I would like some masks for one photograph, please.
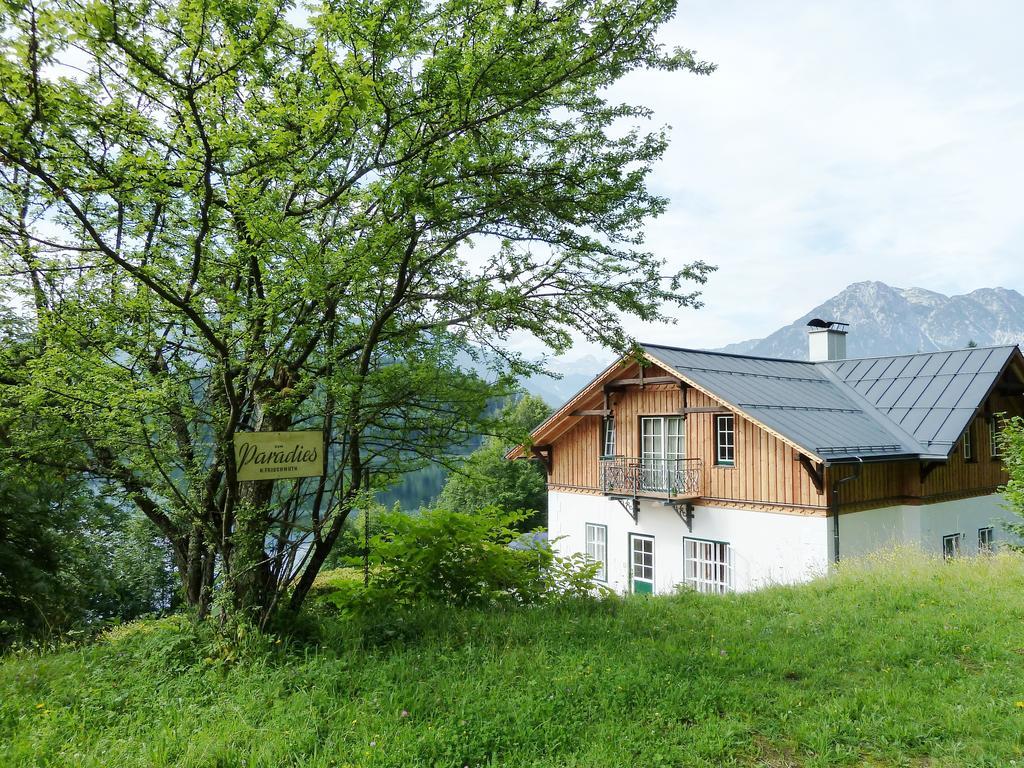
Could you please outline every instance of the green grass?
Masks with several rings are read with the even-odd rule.
[[[687,595],[505,611],[433,611],[368,627],[364,637],[339,619],[323,618],[319,645],[287,640],[226,666],[206,639],[181,618],[137,623],[110,633],[97,644],[44,656],[15,655],[0,662],[0,765],[77,766],[777,766],[1024,766],[1024,560],[1010,555],[947,564],[899,553],[809,585],[722,598]]]

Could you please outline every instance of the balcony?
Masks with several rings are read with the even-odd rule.
[[[600,458],[600,476],[602,489],[608,496],[623,497],[650,497],[670,499],[696,498],[702,495],[702,460],[698,458],[670,459],[657,459],[614,456]]]

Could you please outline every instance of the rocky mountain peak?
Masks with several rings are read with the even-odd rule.
[[[761,339],[754,339],[727,346],[723,351],[797,359],[807,359],[806,322],[813,317],[850,322],[850,330],[847,345],[849,357],[908,353],[966,347],[971,340],[980,346],[1024,342],[1024,297],[1017,291],[1000,287],[978,289],[966,294],[949,296],[919,287],[897,288],[878,281],[866,281],[853,284],[788,325]]]

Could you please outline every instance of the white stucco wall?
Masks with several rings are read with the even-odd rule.
[[[683,539],[688,537],[729,543],[734,551],[734,589],[744,591],[772,584],[804,581],[828,570],[828,524],[826,518],[700,506],[695,507],[692,533],[671,508],[656,501],[642,500],[637,524],[619,503],[602,496],[551,491],[549,495],[549,529],[551,538],[563,537],[555,546],[562,553],[585,552],[585,527],[587,522],[607,526],[608,562],[608,585],[621,593],[629,590],[630,533],[653,536],[655,540],[655,591],[669,594],[683,579]]]
[[[1000,524],[1014,516],[1003,507],[1004,499],[999,493],[983,496],[915,506],[906,505],[841,514],[840,519],[840,558],[856,557],[896,544],[916,545],[928,553],[942,554],[942,540],[945,535],[961,533],[961,555],[972,555],[978,553],[978,529],[993,526],[996,545],[1009,537]],[[831,538],[831,521],[828,532]]]
[[[827,572],[833,557],[832,519],[695,505],[692,533],[672,509],[657,501],[641,500],[639,518],[636,523],[619,503],[603,496],[551,491],[549,495],[549,537],[561,539],[554,546],[563,553],[585,552],[585,532],[587,522],[607,526],[608,586],[620,593],[630,591],[630,534],[644,534],[655,539],[655,592],[670,593],[683,581],[683,538],[695,538],[729,543],[733,549],[735,591],[746,591],[773,584],[802,582]],[[1013,517],[998,494],[916,506],[899,506],[843,514],[840,519],[840,555],[845,560],[897,545],[915,545],[929,553],[942,554],[942,536],[960,532],[962,556],[978,553],[978,529],[992,526],[996,544],[1009,538],[1000,523]]]

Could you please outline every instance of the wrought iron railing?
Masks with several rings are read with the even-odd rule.
[[[702,460],[697,458],[677,459],[657,459],[614,456],[600,458],[600,475],[602,488],[606,494],[641,496],[652,496],[663,495],[669,498],[697,497],[701,495],[702,481]]]

